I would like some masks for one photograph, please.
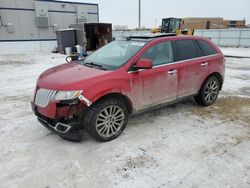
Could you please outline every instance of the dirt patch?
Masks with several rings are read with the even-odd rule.
[[[240,121],[249,126],[250,126],[250,98],[234,97],[225,97],[217,100],[216,103],[208,107],[199,107],[194,109],[191,113],[200,116],[204,117],[215,116],[220,118],[224,120],[225,121]]]
[[[205,156],[209,155],[214,154],[217,156],[220,156],[225,154],[229,154],[228,152],[234,147],[235,147],[244,142],[248,142],[250,138],[250,132],[246,132],[245,134],[239,136],[233,137],[231,142],[221,143],[223,142],[217,142],[214,146],[205,148],[202,152],[203,155]]]
[[[139,155],[141,156],[138,156],[134,158],[128,158],[125,163],[123,170],[129,169],[140,168],[147,167],[145,168],[152,166],[153,164],[153,166],[157,164],[155,160],[154,159],[154,158],[144,155]]]
[[[158,163],[157,162],[153,157],[149,156],[144,153],[144,154],[134,157],[128,157],[125,161],[121,168],[117,168],[116,171],[116,172],[121,174],[123,178],[129,178],[133,179],[133,178],[130,173],[137,172],[138,169],[144,168],[148,169],[153,167],[156,168],[158,167]]]

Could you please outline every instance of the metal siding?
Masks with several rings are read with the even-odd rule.
[[[38,28],[36,24],[35,15],[34,4],[35,0],[0,0],[0,13],[4,25],[8,23],[12,23],[14,27],[14,33],[8,33],[5,26],[0,27],[0,40],[22,40],[45,39],[55,39],[56,35],[54,31],[53,25],[56,24],[58,25],[58,29],[63,29],[68,28],[70,24],[76,23],[76,6],[83,6],[87,8],[89,21],[94,23],[98,22],[98,4],[64,2],[46,1],[42,1],[48,4],[49,10],[49,28]],[[62,3],[66,4],[63,9]],[[11,8],[6,10],[2,8]]]
[[[66,1],[52,0],[35,0],[38,1],[51,2],[58,3],[73,4],[85,5],[89,5],[93,6],[94,4],[94,6],[99,4],[91,3],[78,2]]]
[[[15,22],[17,22],[16,24],[20,23],[20,29],[16,30],[15,28],[15,31],[13,34],[14,35],[17,33],[21,33],[19,34],[23,36],[19,39],[36,39],[39,38],[39,29],[36,27],[31,27],[36,24],[35,12],[25,11],[18,11],[22,19],[18,18],[20,19]],[[11,38],[14,39],[18,39],[20,38],[16,37]],[[15,23],[14,26],[15,27]]]
[[[28,0],[16,0],[16,6],[19,8],[35,9],[34,8],[34,1]]]
[[[29,9],[34,9],[34,1],[30,0],[0,0],[0,7],[16,8]]]
[[[88,17],[88,22],[91,23],[98,23],[98,15],[96,14],[89,14]]]
[[[15,13],[14,15],[12,11],[5,10],[1,10],[0,15],[1,13],[2,23],[2,24],[6,25],[8,23],[12,23],[14,28],[14,33],[9,33],[7,32],[7,28],[3,26],[0,27],[0,40],[17,39],[24,39],[25,35],[24,37],[23,29],[24,29],[22,25],[23,20],[25,19],[25,14],[21,13],[19,12],[21,11],[15,11]],[[26,11],[27,14],[31,14],[35,17],[33,12],[30,12]],[[20,19],[20,17],[24,18],[24,19]],[[33,36],[29,37],[32,38],[32,37]]]
[[[14,8],[18,8],[16,4],[16,1],[14,0],[1,0],[0,3],[0,7],[7,7]]]
[[[76,6],[78,5],[70,4],[63,4],[65,5],[63,8],[62,3],[57,3],[51,2],[53,3],[48,3],[49,7],[49,10],[53,10],[64,11],[71,11],[76,12]]]
[[[98,7],[96,6],[88,6],[88,12],[93,13],[98,13]]]

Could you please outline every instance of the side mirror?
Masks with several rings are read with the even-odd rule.
[[[133,67],[138,70],[139,69],[151,69],[153,66],[153,61],[150,59],[139,59],[139,60],[135,66]]]

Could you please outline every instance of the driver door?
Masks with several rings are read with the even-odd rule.
[[[172,64],[173,60],[173,56],[172,45],[170,41],[166,42],[159,43],[153,46],[146,50],[146,52],[139,58],[147,59],[151,59],[153,62],[153,68],[149,69],[139,70],[140,71],[131,72],[131,84],[133,95],[133,101],[134,107],[138,110],[167,101],[176,99],[177,95],[178,77],[178,64]]]

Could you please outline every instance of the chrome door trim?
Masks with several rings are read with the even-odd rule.
[[[173,75],[177,73],[177,72],[176,68],[175,70],[172,70],[168,71],[168,75]]]
[[[200,65],[203,69],[204,68],[208,66],[208,62],[203,62],[205,63],[201,63]]]
[[[217,52],[216,54],[205,56],[194,58],[180,61],[176,61],[171,63],[168,63],[160,65],[156,65],[152,67],[152,69],[165,66],[169,66],[170,65],[182,63],[193,60],[197,60],[205,58],[212,57],[219,55]],[[126,72],[130,74],[132,73],[141,72],[139,71],[151,70],[149,69],[138,69],[140,70],[132,71],[131,71]]]

